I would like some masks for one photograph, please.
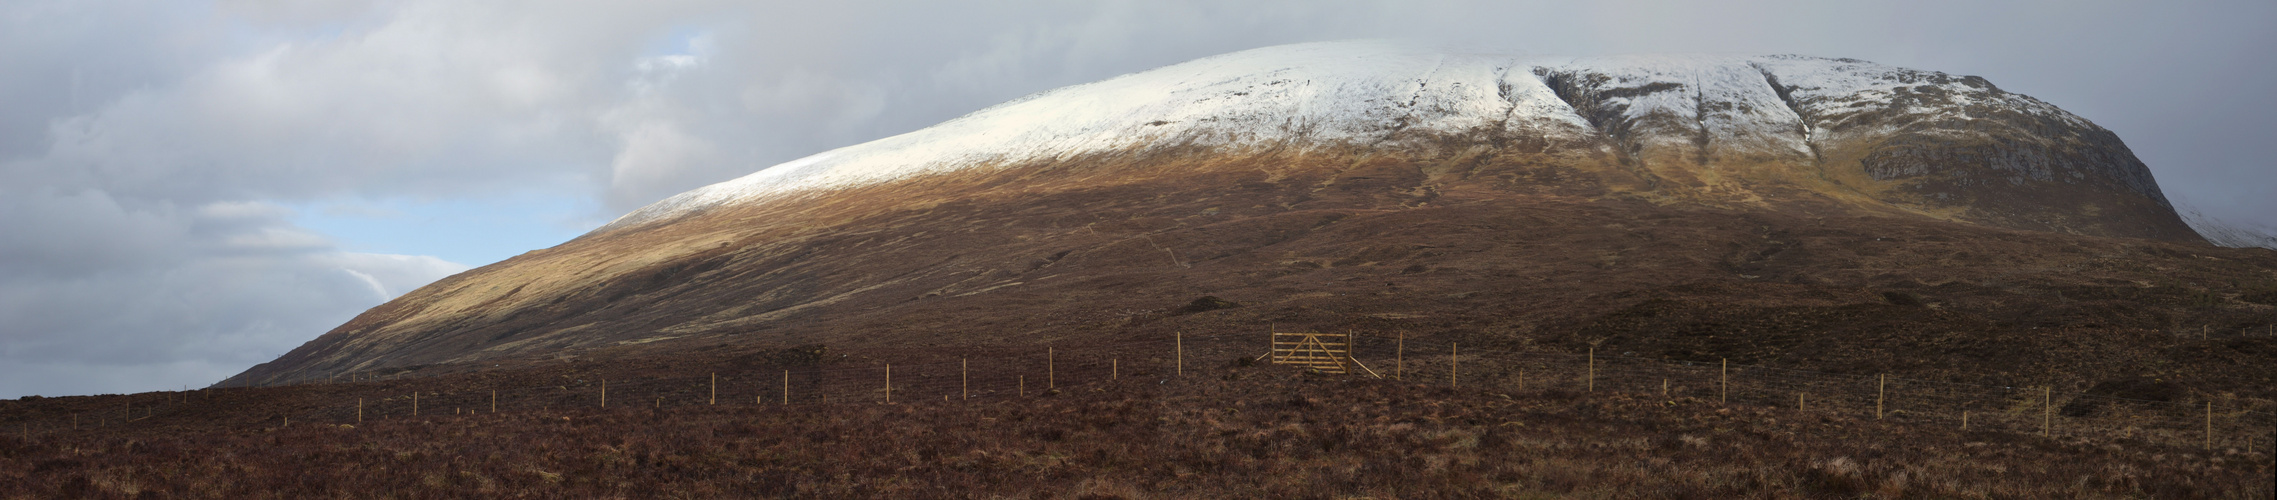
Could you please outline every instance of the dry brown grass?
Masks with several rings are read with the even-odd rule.
[[[1189,378],[1082,385],[1050,396],[971,403],[821,404],[545,411],[373,421],[359,427],[301,423],[280,427],[61,433],[35,439],[0,438],[0,498],[591,498],[846,497],[1193,498],[1197,497],[1362,498],[2091,497],[2270,498],[2272,466],[2269,455],[2183,449],[2134,442],[2039,438],[1903,425],[1769,408],[1721,406],[1710,401],[1551,391],[1500,392],[1303,375],[1279,367],[1190,367]]]

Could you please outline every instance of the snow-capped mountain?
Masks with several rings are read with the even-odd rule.
[[[1677,55],[1576,58],[1513,56],[1373,41],[1270,46],[1034,94],[917,131],[814,155],[659,201],[578,239],[454,276],[402,296],[243,376],[265,381],[322,379],[327,375],[595,353],[678,355],[721,346],[912,346],[1090,340],[1290,321],[1331,329],[1367,326],[1507,335],[1578,335],[1627,302],[1714,289],[1745,296],[1745,304],[1705,306],[1716,329],[1813,307],[1838,308],[1927,284],[1984,295],[1985,312],[1891,313],[1902,328],[1943,329],[2019,324],[2012,320],[2081,296],[2128,296],[2127,288],[2210,262],[2250,262],[2251,255],[2192,260],[2203,240],[2178,217],[2144,167],[2115,135],[2074,114],[1972,77],[1818,57]],[[1205,294],[1257,307],[1189,314],[1166,312]],[[2096,259],[2142,251],[2164,266],[2125,266]],[[1994,273],[2002,283],[1957,286]]]

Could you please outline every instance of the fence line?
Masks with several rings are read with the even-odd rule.
[[[1508,390],[1646,394],[1822,413],[1840,413],[1907,424],[1948,426],[1975,431],[2124,438],[2174,445],[2268,450],[2277,421],[2271,413],[2208,401],[2182,402],[2146,401],[2078,393],[2055,394],[2050,387],[1987,386],[1873,375],[1853,375],[1717,362],[1671,361],[1630,357],[1496,349],[1419,339],[1354,335],[1350,355],[1368,364],[1392,366],[1380,375],[1408,383]],[[663,377],[563,381],[549,385],[495,387],[459,380],[460,389],[430,391],[360,385],[365,379],[403,380],[356,374],[304,378],[298,386],[331,388],[321,398],[331,402],[257,417],[258,425],[340,424],[419,417],[600,408],[607,396],[616,408],[653,409],[705,405],[771,408],[810,404],[993,400],[1032,397],[1057,391],[1101,390],[1100,383],[1125,379],[1170,381],[1191,364],[1258,362],[1271,347],[1268,334],[1184,336],[1093,344],[1083,349],[1043,348],[1011,355],[928,362],[859,365],[825,363]],[[61,432],[86,431],[256,399],[242,388],[127,395],[115,409],[66,415],[24,415],[0,424],[28,439]]]
[[[2113,437],[2207,448],[2228,447],[2267,451],[2277,416],[2233,404],[2205,401],[2148,401],[2080,393],[2056,393],[2046,386],[1992,386],[1910,379],[1879,374],[1855,375],[1733,364],[1726,370],[1719,361],[1671,361],[1632,357],[1486,349],[1461,345],[1459,360],[1463,387],[1492,386],[1528,389],[1662,394],[1713,401],[1728,397],[1728,403],[1795,409],[1798,395],[1807,394],[1807,412],[1841,412],[1856,416],[1923,425],[1960,426],[1965,417],[1969,430],[2039,435]],[[1446,356],[1457,352],[1455,344],[1383,336],[1353,347],[1359,357],[1403,358],[1409,375],[1440,370],[1438,379],[1410,376],[1412,382],[1445,384]],[[1722,392],[1728,376],[1728,395]]]

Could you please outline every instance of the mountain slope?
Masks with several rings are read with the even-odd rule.
[[[332,374],[527,362],[603,349],[661,355],[818,343],[855,348],[1079,342],[1200,330],[1249,333],[1269,323],[1321,329],[1366,328],[1516,346],[1626,345],[1660,356],[1852,367],[1895,363],[1890,345],[1908,345],[1907,368],[1952,375],[1951,367],[2000,361],[2005,376],[2038,377],[2144,367],[2175,360],[2129,355],[2154,342],[2148,334],[2194,325],[2244,330],[2269,311],[2243,291],[2277,284],[2277,260],[2265,253],[2207,248],[2176,216],[2141,163],[2111,133],[2056,108],[1976,79],[1850,61],[1797,57],[1652,56],[1574,60],[1454,53],[1377,42],[1283,46],[1220,56],[1033,95],[916,132],[819,154],[649,205],[579,239],[442,280],[377,308],[244,376],[263,382],[320,379]],[[1986,345],[2016,354],[2067,349],[2104,358],[2031,361],[1981,358]],[[2171,288],[2213,299],[2094,306],[2072,298],[2164,296]],[[2222,367],[2266,357],[2264,352],[2191,365],[2192,376],[2224,378]],[[1243,304],[1223,311],[1184,306],[1208,295]]]

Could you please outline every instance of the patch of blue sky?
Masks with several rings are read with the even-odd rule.
[[[409,198],[327,200],[291,206],[295,212],[292,223],[331,238],[345,251],[432,256],[471,266],[484,266],[526,252],[558,245],[601,225],[609,219],[590,198],[533,193],[476,198],[421,199]]]
[[[687,55],[697,55],[701,49],[698,45],[708,30],[693,24],[674,25],[660,36],[651,40],[643,49],[641,56],[646,57],[653,57]]]

